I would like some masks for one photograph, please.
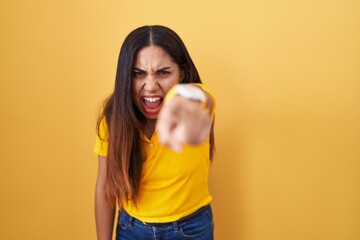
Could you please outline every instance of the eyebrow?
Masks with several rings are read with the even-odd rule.
[[[170,67],[164,67],[157,70],[158,71],[162,71],[170,69],[172,67],[168,66]]]
[[[146,71],[136,67],[134,67],[133,70],[141,71],[142,72],[146,72]]]
[[[171,68],[170,66],[166,67],[163,67],[155,71],[162,71],[167,70]],[[142,72],[146,72],[146,71],[137,67],[134,67],[133,70],[142,71]]]

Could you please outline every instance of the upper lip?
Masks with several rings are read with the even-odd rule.
[[[158,98],[162,99],[163,97],[159,95],[145,95],[140,97],[144,99],[145,98]]]

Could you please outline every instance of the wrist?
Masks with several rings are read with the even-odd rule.
[[[206,109],[206,96],[204,92],[199,88],[195,86],[188,84],[178,84],[174,86],[173,86],[166,95],[165,100],[165,104],[169,102],[174,96],[180,96],[190,100],[199,102],[202,107]]]

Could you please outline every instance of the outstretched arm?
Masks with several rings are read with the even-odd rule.
[[[214,103],[210,94],[203,90],[198,86],[194,84],[187,84],[199,89],[205,94],[205,108],[199,101],[190,99],[176,94],[165,103],[157,119],[156,129],[158,133],[159,139],[162,144],[171,148],[175,151],[180,152],[184,144],[197,145],[203,143],[209,136],[211,125],[211,115]]]

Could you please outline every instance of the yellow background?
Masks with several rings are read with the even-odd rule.
[[[218,104],[216,122],[217,157],[211,169],[210,186],[214,198],[215,234],[217,240],[360,240],[360,2],[356,0],[269,1],[265,0],[180,1],[144,0],[126,1],[44,0],[24,1],[10,1],[0,0],[0,134],[0,239],[69,240],[95,239],[93,205],[97,160],[92,151],[95,138],[95,118],[99,103],[110,93],[113,87],[118,52],[123,39],[132,29],[145,24],[162,24],[172,28],[183,38],[204,81],[215,93]]]

